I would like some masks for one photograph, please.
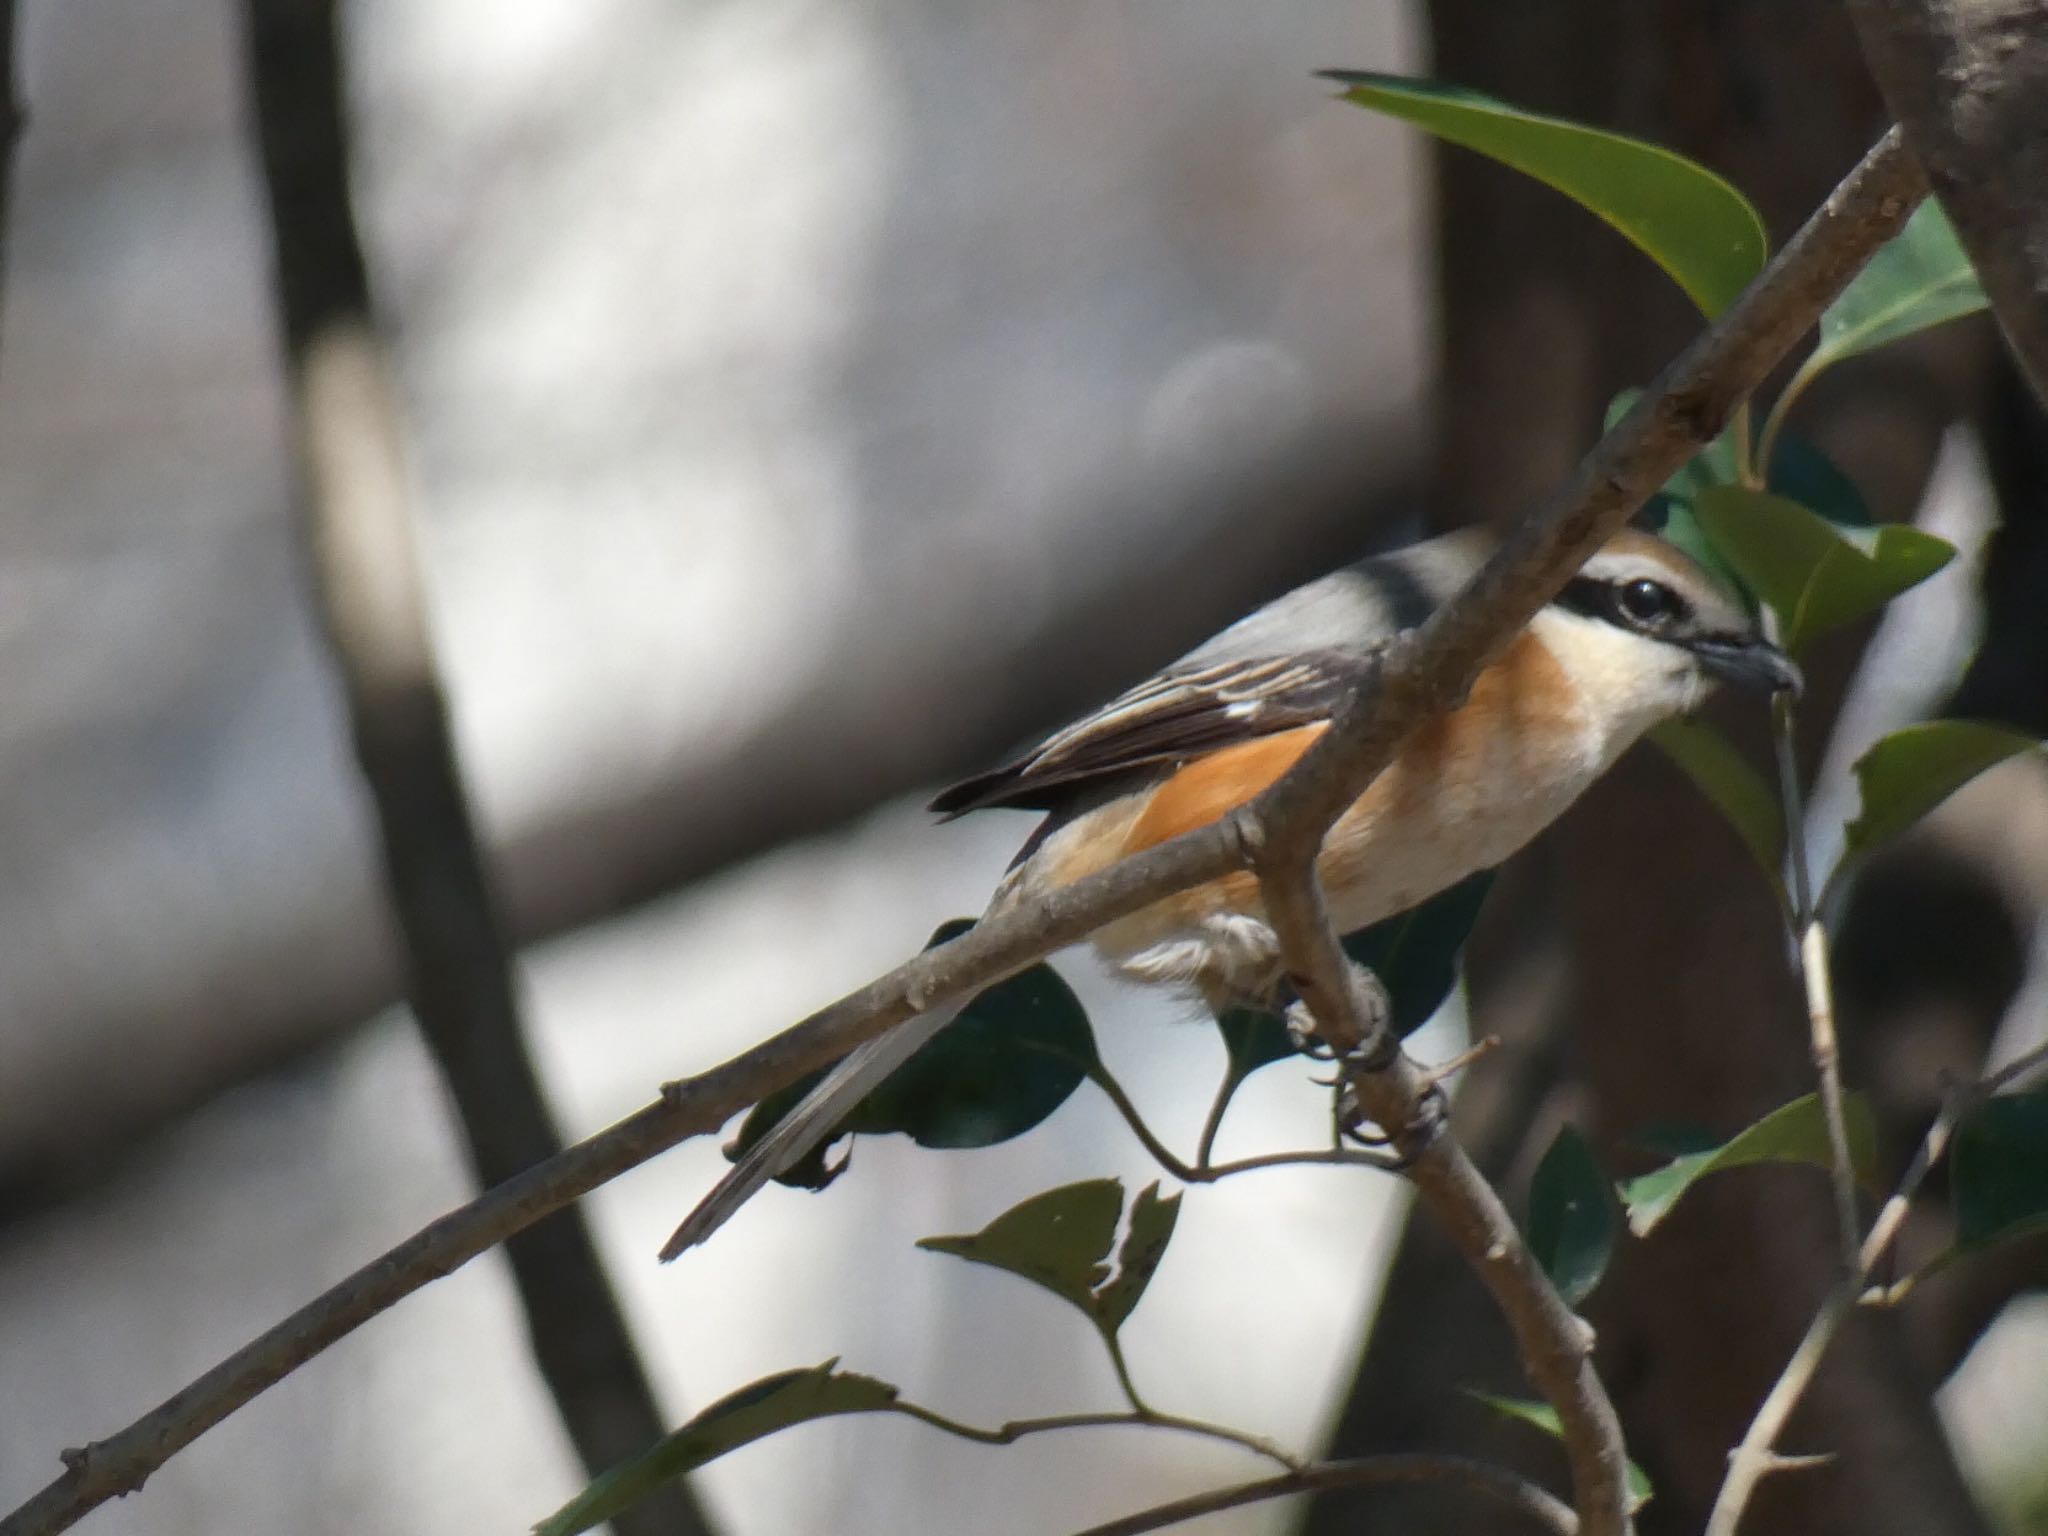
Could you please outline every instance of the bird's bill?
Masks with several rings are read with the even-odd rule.
[[[1710,638],[1697,641],[1690,646],[1705,670],[1718,679],[1741,687],[1770,693],[1787,692],[1797,695],[1803,689],[1803,675],[1792,659],[1776,646],[1760,638]]]

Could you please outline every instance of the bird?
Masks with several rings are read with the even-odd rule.
[[[1478,675],[1462,704],[1416,729],[1328,831],[1317,864],[1336,930],[1350,934],[1417,905],[1469,875],[1504,862],[1559,816],[1654,724],[1695,710],[1720,681],[1769,692],[1799,690],[1801,674],[1738,594],[1702,564],[1659,535],[1631,527],[1611,537]],[[1277,781],[1330,725],[1392,638],[1418,625],[1471,577],[1495,543],[1485,530],[1462,530],[1362,560],[1270,601],[1154,675],[1002,764],[944,790],[930,808],[948,818],[999,806],[1044,814],[995,890],[989,914],[1079,880],[1228,814]],[[1284,978],[1278,942],[1262,912],[1256,876],[1242,869],[1160,900],[1098,928],[1090,942],[1125,977],[1197,996],[1212,1010],[1271,1001]],[[827,1139],[852,1108],[958,1014],[964,1002],[918,1014],[849,1054],[737,1161],[661,1250],[664,1261],[708,1237],[760,1187]]]

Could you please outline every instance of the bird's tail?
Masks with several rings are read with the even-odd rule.
[[[664,1263],[711,1236],[762,1187],[826,1140],[849,1114],[868,1095],[961,1012],[965,999],[915,1016],[852,1051],[741,1157],[691,1212],[659,1252]]]

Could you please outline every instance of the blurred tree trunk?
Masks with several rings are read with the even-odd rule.
[[[1634,754],[1503,884],[1472,957],[1477,1030],[1506,1034],[1517,1072],[1460,1109],[1460,1122],[1515,1199],[1565,1108],[1595,1135],[1610,1166],[1630,1167],[1628,1144],[1649,1126],[1686,1122],[1728,1132],[1811,1087],[1802,1004],[1771,903],[1733,838],[1653,751]],[[1436,77],[1672,146],[1721,171],[1758,203],[1776,241],[1800,223],[1882,129],[1881,105],[1838,9],[1747,0],[1594,0],[1520,8],[1441,0],[1431,6]],[[1442,363],[1435,516],[1444,525],[1515,515],[1560,479],[1597,433],[1605,403],[1618,388],[1646,381],[1698,327],[1685,299],[1650,262],[1558,194],[1469,154],[1446,150],[1438,158]],[[1834,1237],[1827,1192],[1818,1180],[1790,1170],[1704,1188],[1651,1240],[1630,1244],[1591,1307],[1606,1376],[1656,1493],[1644,1531],[1697,1531],[1735,1443],[1833,1275]],[[1776,1477],[1759,1497],[1745,1532],[1957,1532],[1980,1526],[1929,1402],[1935,1380],[1895,1319],[1876,1318],[1838,1343],[1784,1449],[1834,1451],[1831,1467]],[[1519,1389],[1505,1335],[1431,1230],[1409,1230],[1337,1438],[1338,1453],[1461,1444],[1492,1434],[1461,1388]],[[1981,394],[1990,350],[1981,329],[1958,329],[1879,357],[1815,394],[1797,422],[1856,478],[1880,519],[1911,515],[1943,430]],[[1855,656],[1849,641],[1815,655],[1803,761],[1813,762]],[[1416,1508],[1378,1499],[1312,1507],[1301,1529],[1319,1534],[1405,1529]],[[1763,759],[1763,711],[1724,700],[1721,717]],[[1543,945],[1554,936],[1571,960],[1538,989]],[[1577,1084],[1569,1093],[1540,1066],[1557,1061]]]

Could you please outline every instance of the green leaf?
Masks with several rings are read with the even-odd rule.
[[[1472,875],[1413,908],[1344,938],[1345,954],[1377,975],[1390,1000],[1392,1028],[1404,1039],[1433,1017],[1457,984],[1457,961],[1492,884],[1492,870]]]
[[[1575,1307],[1595,1289],[1609,1261],[1619,1231],[1611,1188],[1584,1138],[1569,1124],[1562,1127],[1534,1174],[1530,1190],[1527,1238],[1532,1253],[1567,1303]]]
[[[1886,525],[1854,541],[1815,513],[1784,497],[1736,486],[1714,486],[1700,492],[1693,509],[1710,539],[1744,583],[1777,614],[1783,646],[1796,655],[1813,637],[1871,614],[1891,598],[1925,580],[1953,559],[1956,550],[1942,540],[1907,526]]]
[[[1900,232],[1878,252],[1821,317],[1818,343],[1787,392],[1796,393],[1809,379],[1836,362],[1987,307],[1987,298],[1939,202],[1930,197],[1920,206]]]
[[[1965,1252],[1981,1250],[2003,1240],[2048,1228],[2048,1091],[1989,1098],[1957,1128],[1949,1178],[1957,1221],[1957,1247]]]
[[[1053,1114],[1100,1062],[1087,1014],[1068,986],[1050,966],[1040,963],[978,994],[958,1016],[849,1113],[835,1134],[779,1177],[780,1182],[815,1189],[830,1183],[840,1170],[827,1161],[830,1143],[844,1135],[901,1133],[928,1148],[955,1149],[991,1146],[1026,1132]],[[741,1125],[734,1156],[752,1146],[818,1082],[823,1072],[806,1077],[756,1106]],[[973,925],[966,919],[943,924],[927,947],[937,946]]]
[[[1760,1162],[1804,1163],[1831,1168],[1832,1154],[1823,1109],[1817,1095],[1808,1095],[1778,1108],[1719,1146],[1683,1154],[1659,1170],[1625,1181],[1619,1189],[1631,1230],[1640,1237],[1651,1231],[1695,1182],[1711,1174]],[[1859,1177],[1867,1180],[1875,1164],[1876,1144],[1874,1122],[1868,1103],[1860,1095],[1850,1094],[1844,1106],[1853,1165]]]
[[[1845,861],[1901,833],[1973,778],[2006,759],[2042,745],[2036,738],[1995,725],[1965,720],[1939,720],[1906,727],[1879,740],[1854,764],[1861,795],[1861,809],[1845,830]]]
[[[1563,1433],[1561,1422],[1554,1408],[1543,1402],[1497,1395],[1467,1388],[1468,1395],[1503,1415],[1530,1425],[1557,1439],[1562,1439]],[[1626,1479],[1629,1496],[1629,1513],[1638,1513],[1653,1497],[1654,1489],[1646,1473],[1631,1459],[1627,1464]]]
[[[1298,1050],[1279,1014],[1248,1008],[1231,1008],[1218,1016],[1216,1022],[1228,1055],[1228,1078],[1234,1086],[1262,1067],[1296,1054]]]
[[[1870,529],[1874,524],[1863,495],[1853,481],[1816,445],[1792,431],[1783,431],[1776,440],[1767,478],[1767,489],[1806,507],[1843,532]]]
[[[1168,1248],[1177,1220],[1182,1195],[1159,1196],[1157,1182],[1140,1191],[1132,1202],[1126,1235],[1118,1251],[1116,1274],[1096,1292],[1098,1322],[1109,1334],[1118,1331],[1142,1298]]]
[[[1037,1284],[1083,1312],[1106,1337],[1115,1333],[1140,1301],[1169,1244],[1177,1219],[1180,1196],[1159,1197],[1157,1183],[1147,1186],[1132,1203],[1129,1229],[1118,1253],[1114,1274],[1106,1262],[1115,1242],[1124,1193],[1120,1181],[1110,1178],[1073,1183],[1029,1198],[993,1220],[977,1234],[921,1238],[917,1246],[1009,1272]]]
[[[1730,824],[1783,901],[1781,869],[1786,842],[1782,811],[1778,796],[1721,731],[1701,720],[1675,718],[1662,722],[1649,733],[1649,739],[1686,773]]]
[[[1114,1242],[1123,1202],[1123,1187],[1118,1179],[1106,1178],[1073,1183],[1029,1198],[998,1217],[976,1234],[923,1238],[917,1246],[1011,1272],[1045,1288],[1094,1319],[1097,1315],[1096,1290],[1110,1277],[1106,1261]]]
[[[1607,131],[1515,108],[1477,92],[1433,82],[1369,73],[1330,70],[1324,76],[1345,87],[1344,99],[1414,124],[1445,140],[1482,153],[1565,194],[1608,223],[1665,270],[1709,318],[1720,313],[1761,269],[1769,251],[1764,226],[1752,204],[1722,177],[1665,148]]]
[[[814,1367],[781,1372],[737,1390],[700,1413],[645,1452],[602,1474],[574,1499],[533,1528],[538,1536],[577,1536],[626,1509],[665,1482],[684,1475],[737,1448],[794,1425],[829,1417],[891,1410],[899,1389],[875,1378],[836,1371],[836,1359]]]

